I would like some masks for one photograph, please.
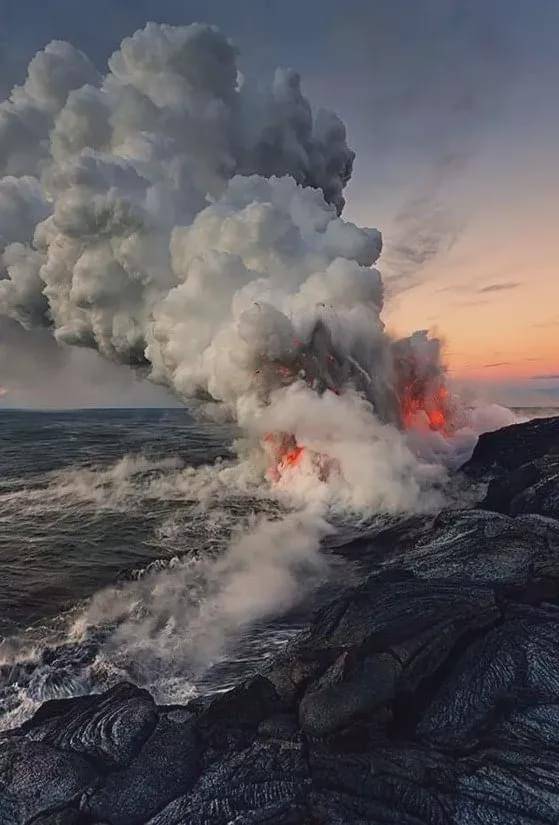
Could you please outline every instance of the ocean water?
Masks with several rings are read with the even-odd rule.
[[[195,466],[228,456],[234,431],[224,426],[194,424],[186,410],[89,410],[65,412],[0,411],[0,555],[2,574],[0,585],[0,634],[4,635],[56,615],[127,572],[144,568],[149,563],[193,548],[178,547],[173,536],[164,530],[170,519],[188,511],[189,501],[167,501],[154,495],[150,497],[145,482],[187,465]],[[205,537],[196,533],[188,538],[202,546]]]
[[[247,475],[235,457],[233,446],[239,434],[232,426],[195,422],[185,409],[152,410],[138,409],[53,412],[0,411],[0,730],[24,721],[44,700],[102,690],[125,678],[150,689],[159,702],[177,702],[227,689],[260,667],[307,624],[316,605],[362,578],[364,561],[354,542],[395,519],[376,514],[369,522],[337,523],[335,534],[306,532],[308,525],[289,522],[290,515],[260,478]],[[519,421],[554,413],[550,409],[518,409]],[[455,501],[466,506],[462,489]]]
[[[258,667],[306,624],[317,599],[303,599],[297,608],[251,623],[229,638],[227,630],[218,626],[219,638],[209,638],[204,626],[216,618],[199,607],[216,586],[215,567],[234,535],[244,533],[260,517],[273,519],[281,515],[281,507],[251,483],[227,486],[227,469],[236,465],[231,452],[236,433],[234,427],[196,422],[183,409],[151,410],[136,409],[57,412],[0,411],[0,729],[13,726],[28,716],[43,700],[100,690],[124,678],[149,687],[160,701],[186,701],[190,696],[224,690]],[[317,568],[301,571],[325,597],[342,582],[349,585],[357,574],[350,562],[330,559],[328,575]],[[331,576],[337,564],[344,565],[344,577]],[[350,532],[330,542],[343,544],[351,538]]]

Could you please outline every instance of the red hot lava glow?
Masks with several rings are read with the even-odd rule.
[[[286,472],[300,466],[304,458],[308,458],[309,465],[319,481],[326,481],[332,473],[339,472],[339,466],[337,461],[326,455],[315,452],[298,444],[294,436],[287,433],[269,433],[264,436],[263,443],[269,462],[269,467],[267,471],[267,477],[272,483],[277,483],[284,478]]]
[[[408,355],[395,359],[396,377],[396,395],[400,412],[395,417],[404,430],[424,430],[429,429],[446,437],[451,436],[457,426],[457,411],[444,381],[444,372],[439,368],[433,369]],[[300,466],[306,456],[305,466],[312,469],[320,480],[327,480],[333,471],[340,471],[336,460],[300,445],[293,434],[282,432],[273,432],[264,435],[263,444],[268,460],[267,478],[275,484],[284,478],[286,473]],[[320,359],[312,350],[288,365],[273,362],[256,371],[257,375],[273,376],[284,387],[300,378],[321,395],[328,391],[340,395],[339,380],[344,377],[340,359],[336,359],[327,349]],[[323,369],[324,359],[329,367]]]
[[[287,470],[300,464],[305,452],[305,448],[298,445],[293,435],[285,433],[267,433],[264,438],[265,448],[270,460],[270,466],[268,470],[268,477],[275,482],[279,481],[285,472]]]
[[[426,422],[430,429],[448,435],[452,430],[450,402],[448,390],[442,384],[434,389],[430,389],[424,385],[412,383],[403,387],[400,396],[402,419],[405,428],[410,429],[421,425],[421,421]]]

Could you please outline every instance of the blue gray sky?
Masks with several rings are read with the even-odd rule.
[[[24,77],[28,60],[51,39],[67,39],[83,50],[101,69],[122,39],[150,20],[180,24],[201,21],[218,25],[239,47],[241,69],[252,76],[269,77],[277,65],[298,69],[310,100],[338,112],[347,125],[350,146],[357,152],[353,179],[348,189],[346,215],[357,222],[380,227],[385,237],[385,251],[380,263],[388,287],[388,325],[398,333],[431,326],[445,337],[450,368],[460,381],[481,386],[482,391],[518,403],[551,399],[559,386],[555,343],[559,329],[559,291],[555,253],[558,173],[559,2],[552,0],[309,0],[98,0],[94,3],[59,0],[0,0],[0,90],[4,95]],[[18,392],[11,393],[12,403],[40,406],[166,403],[164,392],[142,385],[119,368],[97,366],[91,372],[93,353],[55,353],[45,357],[39,381],[31,359],[20,373]],[[16,381],[11,343],[20,333],[6,327],[0,334],[0,370]]]

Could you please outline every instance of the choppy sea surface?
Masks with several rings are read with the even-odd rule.
[[[359,558],[335,548],[346,547],[372,524],[339,526],[335,536],[326,538],[327,568],[323,572],[314,555],[294,559],[298,575],[313,582],[294,608],[263,618],[257,616],[232,635],[216,614],[213,599],[221,576],[231,574],[231,560],[221,563],[236,536],[248,532],[258,519],[281,519],[281,505],[252,485],[227,484],[227,468],[236,466],[232,446],[237,434],[231,426],[195,422],[184,408],[42,412],[0,410],[0,729],[14,726],[30,715],[42,701],[103,689],[124,678],[148,687],[161,702],[183,702],[192,697],[226,689],[258,668],[306,624],[318,602],[359,578]],[[260,554],[259,541],[283,541],[281,534],[254,541],[232,558],[244,584],[252,587],[265,605],[267,581],[278,590],[277,557],[256,572],[255,581],[250,581],[251,553]],[[234,593],[237,580],[231,577],[224,597],[233,599],[231,616],[243,615],[243,592]],[[524,420],[557,411],[524,409],[518,412]]]
[[[204,614],[193,613],[197,600],[208,597],[208,559],[219,559],[236,531],[241,531],[261,514],[273,518],[279,506],[269,499],[233,489],[213,492],[211,471],[233,464],[232,443],[237,434],[231,426],[195,422],[185,409],[135,409],[46,412],[0,410],[0,728],[10,727],[29,715],[41,701],[102,689],[120,679],[131,679],[149,687],[160,701],[186,701],[190,696],[223,690],[259,666],[308,621],[311,603],[307,600],[286,615],[251,623],[240,635],[201,664],[191,662],[199,639],[158,654],[159,645],[189,635],[191,614],[200,625]],[[113,615],[121,600],[126,602],[128,628],[149,638],[141,640],[120,635],[109,646],[107,642],[120,618]],[[317,576],[317,586],[330,593],[330,577]],[[344,584],[351,583],[352,573],[345,561]]]
[[[131,570],[146,567],[151,561],[190,549],[176,544],[166,528],[171,518],[184,513],[189,501],[167,501],[162,497],[149,498],[149,489],[133,483],[158,476],[183,465],[197,466],[228,454],[233,432],[224,426],[194,424],[185,410],[89,410],[65,412],[0,411],[0,556],[2,572],[0,587],[0,633],[4,635],[55,615]],[[195,532],[188,539],[203,541]],[[125,487],[127,483],[131,486],[127,497]]]

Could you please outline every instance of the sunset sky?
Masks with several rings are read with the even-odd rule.
[[[27,60],[51,38],[70,39],[101,67],[122,38],[150,19],[180,24],[201,20],[219,25],[240,47],[240,65],[267,77],[276,65],[292,66],[302,73],[304,90],[313,102],[338,112],[347,125],[349,142],[357,154],[353,178],[347,190],[345,217],[359,224],[376,226],[383,231],[385,246],[379,265],[385,279],[387,298],[385,321],[395,335],[421,328],[435,329],[444,340],[449,373],[469,390],[511,404],[559,403],[559,286],[557,254],[559,227],[559,104],[559,3],[555,0],[346,0],[314,0],[304,3],[287,0],[199,0],[110,0],[85,5],[71,0],[1,0],[0,85],[3,94],[24,77]],[[29,406],[167,403],[163,391],[141,385],[117,367],[97,365],[93,385],[89,376],[93,353],[42,355],[42,374],[35,374],[33,350],[15,381],[13,349],[21,356],[22,336],[12,328],[0,330],[0,381],[12,387],[0,402]]]

